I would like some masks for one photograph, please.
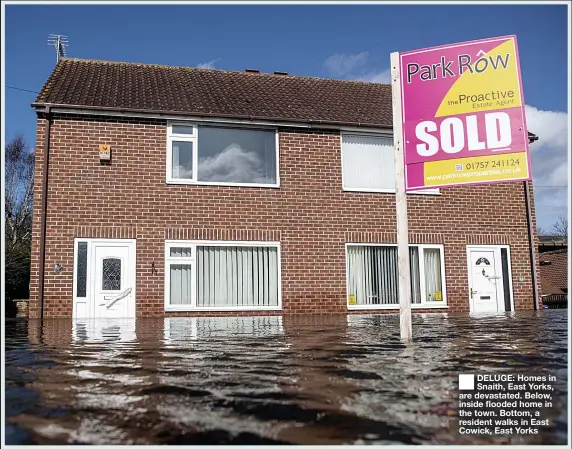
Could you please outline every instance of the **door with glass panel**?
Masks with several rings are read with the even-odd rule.
[[[76,239],[75,246],[74,281],[74,298],[73,317],[81,319],[88,318],[135,318],[135,277],[136,247],[135,240],[127,239]]]
[[[508,248],[502,246],[467,246],[467,256],[469,287],[469,295],[470,311],[475,313],[488,312],[503,312],[512,310],[512,301],[511,284],[508,255]]]

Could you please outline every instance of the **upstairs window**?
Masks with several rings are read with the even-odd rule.
[[[172,123],[168,125],[167,152],[167,182],[182,184],[202,184],[258,186],[277,187],[279,183],[277,134],[276,130],[265,130],[221,127]]]
[[[382,192],[395,193],[395,172],[394,149],[392,137],[375,135],[359,134],[344,134],[342,136],[342,156],[343,190],[350,191],[375,192]],[[413,193],[439,194],[439,189],[428,189]]]
[[[374,192],[392,192],[395,188],[395,168],[393,154],[393,140],[388,137],[343,134],[342,138],[343,190],[369,191]]]

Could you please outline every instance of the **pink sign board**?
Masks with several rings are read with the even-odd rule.
[[[527,180],[531,179],[528,137],[516,37],[505,36],[399,53],[406,191],[462,185]]]

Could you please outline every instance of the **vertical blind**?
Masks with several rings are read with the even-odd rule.
[[[342,146],[343,176],[344,188],[365,189],[384,189],[393,190],[395,187],[395,171],[393,139],[388,137],[344,134],[342,138]]]
[[[197,248],[197,307],[278,306],[278,260],[277,247],[236,247],[202,246]]]
[[[419,258],[419,247],[410,247],[410,266],[411,278],[412,280],[411,285],[412,303],[417,304],[421,303],[420,275]]]
[[[191,264],[170,264],[170,305],[191,305],[191,290],[192,286],[191,279],[192,275]]]
[[[192,247],[170,247],[168,256],[175,259],[168,262],[170,277],[170,305],[192,305],[192,291],[196,290],[196,307],[233,307],[278,306],[279,287],[278,266],[278,251],[276,247],[208,246],[196,246],[196,259],[192,259]],[[193,264],[196,264],[196,279],[193,279]]]
[[[197,307],[203,307],[278,306],[278,248],[266,247],[242,247],[198,246],[196,258],[197,274],[196,284],[197,300]],[[192,279],[191,263],[184,264],[170,262],[170,297],[172,305],[191,305]],[[191,257],[191,252],[190,248],[170,248],[170,257]]]
[[[398,304],[397,289],[398,280],[397,275],[397,248],[393,247],[376,247],[366,246],[362,247],[352,246],[348,248],[349,266],[349,277],[350,293],[355,294],[356,298],[356,304],[362,305],[379,304]]]

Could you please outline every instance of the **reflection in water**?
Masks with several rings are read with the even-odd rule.
[[[74,320],[72,324],[72,333],[74,341],[89,343],[90,342],[121,342],[136,341],[135,321],[128,319],[93,319],[91,320]]]
[[[567,396],[567,311],[549,310],[543,312],[480,316],[433,314],[413,316],[414,343],[405,346],[399,339],[399,316],[386,316],[182,318],[123,320],[82,320],[8,321],[6,331],[6,403],[8,444],[246,444],[271,443],[318,444],[385,444],[392,443],[565,444],[567,436],[566,400]],[[463,372],[528,374],[541,372],[558,376],[558,393],[550,418],[556,425],[535,437],[465,437],[455,431],[457,374]]]

